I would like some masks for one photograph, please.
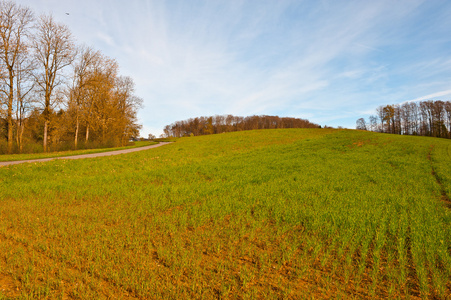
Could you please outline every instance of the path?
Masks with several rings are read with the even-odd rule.
[[[30,160],[10,161],[0,162],[0,167],[5,166],[18,164],[25,163],[44,162],[57,159],[73,159],[92,158],[99,157],[116,155],[123,154],[146,150],[153,148],[159,147],[171,143],[169,142],[161,142],[158,144],[134,148],[119,150],[106,152],[86,154],[70,156],[54,157],[50,158],[34,159]]]

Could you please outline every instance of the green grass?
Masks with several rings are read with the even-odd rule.
[[[36,159],[57,157],[70,156],[85,154],[97,153],[113,151],[132,148],[141,147],[150,145],[157,144],[157,142],[149,141],[137,141],[132,144],[134,145],[112,148],[90,149],[67,151],[54,152],[31,154],[12,154],[0,155],[0,161],[12,161],[27,160]]]
[[[0,298],[68,298],[91,299],[114,298],[162,299],[209,299],[398,298],[445,298],[451,294],[451,212],[444,197],[451,192],[451,140],[390,135],[348,130],[316,129],[251,131],[178,139],[176,143],[159,148],[120,156],[73,161],[61,160],[35,164],[0,167]]]

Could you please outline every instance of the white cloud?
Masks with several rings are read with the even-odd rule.
[[[228,113],[244,115],[253,114],[275,114],[295,116],[311,116],[315,122],[326,122],[356,114],[356,118],[381,104],[398,103],[406,99],[425,99],[434,94],[438,97],[450,95],[434,91],[448,92],[446,83],[451,71],[451,56],[445,51],[435,59],[415,53],[417,42],[409,39],[423,27],[411,28],[419,22],[428,19],[420,14],[430,2],[419,0],[387,1],[257,1],[176,1],[139,0],[121,1],[96,1],[80,0],[70,6],[64,1],[21,0],[41,10],[51,9],[64,20],[66,10],[71,9],[67,22],[80,42],[84,42],[117,59],[123,73],[133,77],[137,85],[137,94],[144,99],[146,108],[138,115],[144,126],[143,134],[178,120],[196,116]],[[450,26],[448,21],[440,24],[443,30]],[[441,36],[445,44],[450,37]]]
[[[451,89],[449,89],[447,90],[441,91],[433,93],[410,100],[406,101],[402,103],[422,101],[425,100],[442,100],[444,99],[438,99],[445,96],[451,97]]]
[[[104,32],[99,32],[101,31],[97,32],[97,38],[101,41],[107,44],[108,46],[113,47],[115,46],[115,43],[113,37],[109,35]]]

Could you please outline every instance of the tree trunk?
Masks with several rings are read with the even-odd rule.
[[[16,123],[17,130],[16,133],[16,142],[19,150],[19,154],[23,152],[23,138],[24,128],[25,126],[24,121],[19,119]]]
[[[24,124],[23,120],[18,129],[18,138],[19,152],[22,153],[23,151],[23,135],[24,131],[25,123]]]
[[[7,133],[8,138],[7,143],[7,150],[9,154],[11,154],[13,149],[13,130],[12,113],[9,107],[8,109],[7,122],[7,128],[8,126]]]
[[[44,125],[44,137],[43,144],[44,152],[47,152],[47,144],[48,128],[48,122],[49,124],[48,120],[45,120]]]
[[[74,143],[74,147],[76,151],[78,145],[78,141],[79,125],[79,118],[77,114],[76,123],[75,138]]]
[[[7,150],[9,154],[12,153],[13,143],[13,127],[12,110],[14,94],[13,86],[14,82],[14,77],[10,75],[9,79],[10,83],[10,88],[8,97],[7,120],[7,127],[8,125],[7,133],[8,137],[7,146]],[[10,71],[10,74],[12,74],[12,71]]]
[[[89,136],[89,125],[88,123],[86,130],[86,140],[84,141],[88,142]]]
[[[23,151],[23,136],[25,124],[23,121],[21,125],[20,124],[19,133],[19,150],[21,154]]]

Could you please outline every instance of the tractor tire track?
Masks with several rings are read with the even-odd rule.
[[[447,195],[445,187],[437,173],[434,167],[432,157],[432,152],[435,146],[431,144],[430,149],[427,158],[429,160],[431,167],[431,172],[440,188],[440,192],[441,194],[440,199],[448,209],[451,209],[451,200],[449,196]]]

